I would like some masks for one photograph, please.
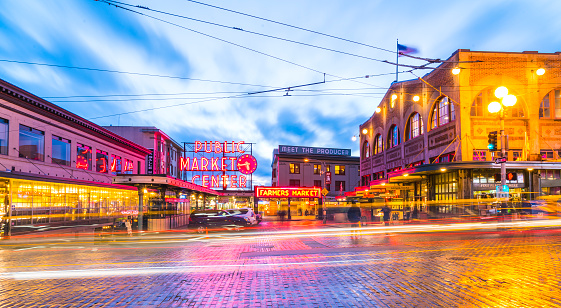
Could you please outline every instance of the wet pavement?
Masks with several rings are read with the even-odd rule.
[[[442,229],[447,226],[430,226],[407,233],[408,226],[384,227],[379,226],[363,227],[358,234],[345,225],[325,226],[312,221],[289,222],[265,222],[254,230],[221,232],[211,231],[208,235],[184,231],[128,237],[121,236],[95,242],[91,236],[69,237],[52,237],[40,239],[14,239],[0,242],[0,307],[328,307],[561,307],[561,228],[534,229],[517,225],[492,225],[482,229],[454,226],[454,230]]]

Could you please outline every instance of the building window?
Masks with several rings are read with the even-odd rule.
[[[439,174],[434,177],[435,200],[439,201],[440,200],[455,200],[457,197],[458,186],[457,183],[457,174],[454,172],[447,172],[449,173]]]
[[[407,124],[407,140],[409,140],[419,136],[423,134],[424,130],[423,126],[424,126],[422,118],[419,113],[415,113],[411,115]]]
[[[298,163],[290,163],[290,173],[293,174],[300,174],[300,164]]]
[[[488,112],[488,106],[491,101],[500,101],[494,94],[495,88],[490,87],[479,93],[472,104],[471,109],[471,116],[475,117],[479,117],[496,116],[496,114],[492,114]],[[507,107],[505,114],[506,117],[524,117],[524,108],[523,110],[524,103],[521,102],[519,96],[519,101],[515,105],[511,107]]]
[[[383,139],[381,134],[377,134],[374,141],[374,153],[372,154],[378,154],[382,152],[383,150]]]
[[[122,173],[122,161],[121,157],[115,155],[111,155],[111,172],[113,175],[117,175]]]
[[[549,150],[541,150],[540,153],[542,160],[546,160],[559,159],[560,157],[559,153],[557,151]]]
[[[364,141],[363,145],[362,154],[363,158],[369,158],[370,156],[370,147],[368,141]]]
[[[455,109],[454,105],[449,98],[445,96],[438,100],[434,105],[431,115],[431,129],[433,129],[442,126],[455,120]]]
[[[395,124],[391,126],[389,131],[388,134],[388,148],[392,148],[398,145],[399,145],[400,141],[399,130],[397,126]]]
[[[83,145],[84,144],[77,144],[77,153],[76,168],[87,170],[92,170],[92,151],[91,147]]]
[[[330,184],[328,184],[326,183],[324,188],[329,191],[331,191]]]
[[[134,170],[133,162],[132,160],[126,159],[125,160],[125,165],[124,163],[123,173],[126,174],[133,174],[133,168]]]
[[[486,150],[474,150],[473,153],[473,161],[485,161],[486,159]]]
[[[346,191],[345,182],[346,181],[335,181],[335,189],[338,191]]]
[[[44,161],[44,132],[32,128],[24,125],[20,124],[19,129],[19,157],[27,158],[33,160]]]
[[[102,173],[108,173],[108,153],[104,151],[97,149],[96,152],[96,171]]]
[[[322,185],[322,181],[320,180],[314,180],[314,187],[321,187]]]
[[[321,174],[321,165],[319,164],[314,164],[314,174]]]
[[[549,92],[543,99],[540,106],[539,115],[540,118],[561,118],[561,89],[557,89]]]
[[[541,179],[546,180],[557,180],[561,179],[560,170],[541,170],[540,173]]]
[[[276,169],[275,167],[272,171],[272,177],[275,178],[276,176]]]
[[[522,151],[520,150],[512,150],[513,160],[514,161],[519,161],[523,160],[522,155]]]
[[[326,165],[326,172],[330,172],[330,165],[328,165],[330,164]]]
[[[5,119],[0,118],[0,154],[5,155],[9,154],[8,153],[8,143],[9,121]]]
[[[70,140],[60,137],[53,135],[52,138],[52,153],[51,158],[53,163],[58,163],[56,164],[70,166],[71,161],[70,156],[71,144]]]
[[[335,165],[335,175],[345,175],[345,166],[343,165]]]
[[[300,180],[298,179],[290,179],[289,182],[289,186],[292,187],[300,187]]]

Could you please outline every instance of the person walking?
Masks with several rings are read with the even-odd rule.
[[[357,228],[361,225],[359,223],[361,219],[361,211],[359,207],[355,204],[352,204],[347,213],[347,217],[351,225],[352,230],[351,231],[351,236],[355,235],[358,236],[358,232]]]
[[[385,226],[389,226],[390,216],[391,210],[386,204],[381,210],[383,214],[383,218],[385,225]]]

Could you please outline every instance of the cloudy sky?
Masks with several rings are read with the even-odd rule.
[[[61,106],[100,125],[153,125],[163,130],[178,142],[201,140],[241,140],[255,143],[254,149],[259,165],[253,184],[268,185],[270,180],[272,150],[280,144],[349,148],[358,156],[358,144],[350,139],[358,133],[358,126],[369,118],[389,85],[395,80],[395,67],[382,61],[395,62],[396,39],[401,44],[417,48],[419,57],[447,59],[456,49],[500,51],[526,51],[552,52],[561,51],[561,2],[557,0],[384,1],[366,0],[251,0],[229,1],[205,0],[121,0],[120,8],[96,0],[3,0],[0,15],[0,78]],[[326,83],[294,88],[290,91],[277,91],[255,94],[250,93],[322,82]],[[424,64],[416,60],[400,58],[400,63]],[[415,78],[411,73],[399,75],[400,80]]]

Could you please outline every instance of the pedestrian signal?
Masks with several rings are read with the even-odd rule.
[[[517,173],[511,172],[510,172],[506,174],[506,180],[510,181],[518,179],[517,178]]]

